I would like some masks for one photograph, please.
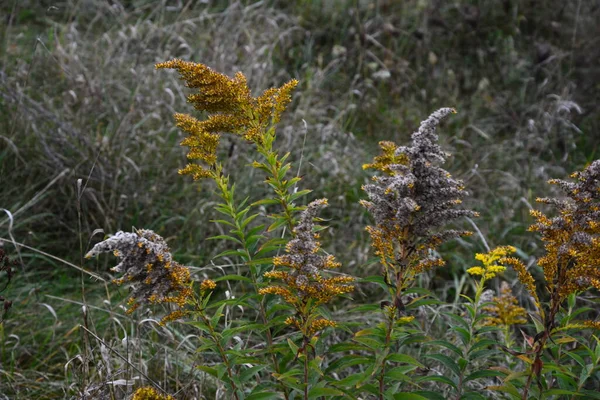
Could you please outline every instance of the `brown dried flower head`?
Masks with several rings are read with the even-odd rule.
[[[417,274],[431,268],[444,265],[444,260],[431,256],[432,250],[449,239],[472,234],[466,231],[446,230],[442,227],[455,219],[465,216],[476,216],[477,213],[469,210],[457,208],[465,194],[462,181],[455,179],[439,165],[445,162],[446,155],[437,143],[436,127],[441,121],[456,110],[449,108],[443,108],[430,115],[428,119],[422,122],[417,132],[413,133],[411,147],[397,146],[391,142],[380,143],[384,154],[375,158],[374,162],[364,166],[382,171],[387,175],[373,177],[374,183],[363,187],[369,199],[360,202],[373,216],[376,225],[366,228],[371,236],[374,249],[386,271],[394,270],[398,285],[404,287]]]
[[[92,250],[86,254],[86,258],[90,258],[101,253],[112,252],[121,262],[110,270],[123,273],[122,277],[113,281],[119,285],[125,283],[131,284],[133,289],[130,296],[128,313],[132,312],[142,303],[156,304],[161,303],[172,303],[182,308],[192,295],[190,272],[188,268],[174,261],[167,245],[164,239],[150,230],[140,230],[134,233],[128,233],[121,231],[94,246]],[[173,320],[173,315],[168,315],[162,322]],[[181,309],[175,314],[181,316]]]
[[[350,284],[355,280],[351,277],[345,276],[338,276],[327,278],[322,275],[323,271],[341,266],[332,255],[319,255],[320,243],[316,240],[319,235],[313,232],[314,225],[313,221],[319,210],[327,205],[326,199],[312,201],[301,214],[298,224],[294,230],[295,238],[288,242],[285,255],[275,257],[273,261],[276,269],[270,272],[265,273],[265,277],[281,281],[283,285],[273,285],[259,290],[260,294],[274,294],[282,297],[284,301],[295,307],[301,319],[290,317],[286,323],[297,327],[308,337],[328,326],[334,326],[335,322],[324,319],[315,319],[305,310],[308,303],[313,308],[330,301],[336,296],[351,292],[355,288]]]
[[[550,293],[557,296],[557,300],[559,304],[570,294],[585,290],[592,287],[600,290],[600,160],[596,160],[582,171],[572,174],[573,182],[555,179],[548,182],[558,185],[566,195],[565,199],[547,198],[536,199],[538,202],[550,205],[558,211],[558,215],[552,219],[536,209],[530,213],[535,217],[536,223],[530,227],[531,231],[540,232],[547,253],[538,260],[538,264],[542,267],[547,289]]]

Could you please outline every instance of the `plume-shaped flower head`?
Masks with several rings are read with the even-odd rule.
[[[205,65],[176,59],[155,65],[157,69],[168,68],[177,70],[188,87],[199,91],[188,96],[188,101],[198,110],[208,113],[208,119],[201,121],[188,114],[175,114],[176,125],[189,135],[180,144],[190,148],[187,158],[191,160],[199,160],[211,167],[217,162],[217,150],[221,133],[230,133],[241,136],[255,144],[262,144],[269,125],[278,123],[282,113],[291,100],[291,93],[299,81],[292,80],[280,87],[268,89],[258,97],[252,97],[245,77],[240,71],[232,78],[213,70]],[[204,165],[190,163],[184,168],[180,170],[180,174],[190,174],[196,179],[211,177],[211,170]]]
[[[341,266],[332,255],[319,255],[320,244],[317,240],[319,236],[313,231],[314,225],[313,219],[317,216],[318,211],[327,205],[326,199],[312,201],[301,214],[298,224],[294,230],[294,238],[286,245],[286,254],[274,258],[273,262],[276,268],[274,271],[265,273],[265,277],[281,281],[282,285],[272,285],[260,290],[261,295],[272,294],[280,296],[297,310],[298,317],[290,317],[285,323],[296,326],[308,337],[328,326],[335,326],[334,322],[323,318],[314,319],[314,311],[317,306],[327,303],[336,296],[351,292],[355,288],[350,284],[355,280],[351,277],[345,276],[323,277],[322,272]],[[307,304],[310,310],[307,311]]]
[[[537,222],[529,228],[541,234],[546,254],[537,261],[543,269],[547,288],[550,293],[556,293],[560,302],[570,294],[593,287],[600,290],[600,160],[596,160],[581,172],[576,172],[571,176],[575,182],[556,179],[550,180],[549,183],[558,185],[566,195],[565,199],[549,198],[540,198],[536,201],[553,206],[559,214],[555,217],[551,218],[536,210],[530,211]]]
[[[167,245],[163,238],[150,230],[140,230],[133,233],[128,233],[121,231],[96,245],[86,255],[86,259],[102,253],[112,252],[121,262],[110,270],[124,274],[122,277],[113,281],[117,284],[132,283],[132,290],[130,296],[128,313],[132,312],[142,303],[173,303],[182,308],[193,293],[190,284],[190,272],[188,268],[174,261]],[[163,319],[162,323],[182,315],[180,311],[176,311]]]
[[[407,147],[386,142],[381,145],[384,154],[375,158],[374,163],[364,166],[386,172],[386,175],[373,177],[374,183],[363,186],[369,198],[360,202],[373,216],[376,225],[368,227],[376,253],[386,269],[403,269],[402,273],[394,272],[400,279],[399,285],[404,285],[416,274],[432,267],[443,265],[443,261],[430,255],[431,250],[449,239],[470,234],[470,232],[442,228],[453,220],[465,216],[477,216],[476,212],[464,209],[457,208],[466,193],[462,182],[454,178],[440,166],[448,155],[442,151],[437,142],[436,128],[441,121],[456,110],[449,108],[442,108],[430,115],[412,136],[412,144]]]

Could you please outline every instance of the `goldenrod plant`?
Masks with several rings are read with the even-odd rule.
[[[595,319],[572,320],[577,295],[591,288],[600,289],[600,160],[596,160],[584,169],[571,175],[574,182],[557,179],[549,180],[550,184],[558,185],[566,198],[538,198],[536,202],[552,206],[557,212],[557,216],[551,217],[538,210],[530,211],[537,223],[531,225],[530,231],[539,233],[544,244],[545,254],[536,261],[543,271],[543,287],[549,298],[548,305],[541,304],[536,289],[535,280],[520,260],[505,257],[504,262],[513,265],[521,282],[535,301],[537,311],[535,316],[537,332],[535,336],[528,338],[526,351],[512,353],[524,358],[529,365],[526,382],[522,392],[522,399],[528,399],[532,384],[535,378],[540,397],[543,393],[552,393],[552,378],[544,381],[543,376],[556,361],[546,359],[544,354],[549,346],[556,347],[557,342],[554,338],[564,330],[588,328],[600,329],[600,323]],[[584,385],[570,385],[577,390],[565,394],[577,393]],[[569,302],[568,312],[564,315],[564,303]],[[581,314],[591,310],[583,308],[576,314]],[[597,358],[592,364],[595,369],[598,362]],[[585,380],[588,376],[589,367],[586,367]],[[569,337],[563,341],[575,340]],[[596,318],[593,312],[589,317]]]
[[[551,380],[541,384],[540,377],[553,361],[541,361],[556,331],[579,327],[597,327],[597,321],[573,322],[575,294],[600,283],[596,267],[600,257],[598,249],[598,161],[576,176],[578,184],[554,181],[568,192],[569,200],[540,199],[558,208],[560,216],[553,219],[534,211],[537,222],[531,229],[542,233],[548,255],[539,260],[550,296],[548,307],[536,290],[536,279],[516,256],[517,247],[500,246],[474,257],[482,264],[466,268],[466,274],[474,278],[474,294],[461,293],[462,303],[445,304],[425,287],[419,287],[420,277],[446,264],[439,253],[441,244],[472,234],[456,227],[461,218],[478,216],[477,212],[460,206],[467,193],[463,182],[441,167],[449,155],[440,148],[436,131],[441,122],[457,111],[451,108],[438,109],[421,123],[408,147],[387,140],[380,143],[381,153],[362,168],[376,171],[372,183],[362,186],[368,198],[360,201],[374,221],[366,228],[382,274],[358,279],[345,273],[341,264],[323,249],[319,213],[329,204],[325,198],[302,204],[311,190],[300,188],[301,176],[291,174],[290,153],[280,154],[276,144],[278,123],[298,83],[296,79],[253,98],[245,76],[240,73],[231,78],[201,64],[176,59],[156,65],[158,69],[175,69],[190,89],[196,90],[187,99],[205,118],[175,113],[176,125],[188,135],[180,145],[187,146],[190,163],[179,171],[214,188],[218,200],[213,208],[221,217],[213,221],[222,233],[208,238],[207,245],[219,241],[227,247],[215,259],[237,260],[236,271],[215,277],[213,269],[204,271],[201,282],[188,268],[175,261],[164,239],[149,229],[118,233],[95,245],[87,256],[110,252],[121,261],[112,271],[124,274],[113,283],[131,286],[128,314],[147,306],[163,305],[169,309],[158,323],[164,327],[178,323],[196,330],[196,370],[209,380],[215,397],[239,400],[276,399],[476,399],[492,397],[503,390],[513,397],[528,398],[533,377],[537,377],[541,393],[588,394],[586,381],[598,382],[594,375],[599,369],[598,344],[583,357],[594,359],[579,384],[572,379],[555,390]],[[248,167],[262,172],[267,190],[261,198],[237,198],[235,178],[220,157],[219,142],[223,134],[235,134],[251,145]],[[354,313],[370,313],[371,327],[352,322],[333,312],[337,302],[352,302],[362,283],[375,282],[384,290],[380,304],[359,304]],[[490,288],[506,271],[511,265],[531,297],[534,311],[527,314],[505,281],[496,297]],[[133,394],[135,399],[171,399],[158,387],[142,386]],[[539,330],[535,337],[522,333],[529,348],[520,349],[513,335],[518,325],[523,333],[530,319]],[[514,375],[508,371],[524,363],[530,365],[529,371]],[[563,302],[569,300],[568,314],[558,321]],[[432,335],[431,329],[443,329],[444,335]],[[362,270],[354,269],[352,275],[361,276]]]

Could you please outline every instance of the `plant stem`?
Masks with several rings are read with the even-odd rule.
[[[227,369],[228,376],[230,381],[234,397],[236,400],[240,400],[237,394],[238,389],[233,380],[234,375],[230,364],[224,349],[222,347],[214,329],[209,319],[205,316],[202,310],[200,314],[203,321],[209,329],[211,338],[215,344],[220,355]]]
[[[308,389],[309,385],[308,380],[309,376],[308,363],[308,346],[307,339],[305,336],[304,341],[304,393],[304,400],[308,400]]]
[[[394,311],[388,317],[388,323],[386,333],[386,337],[384,351],[390,346],[391,338],[395,322],[396,312]],[[384,357],[383,361],[381,371],[379,378],[379,400],[384,400],[384,379],[385,377],[386,361]]]

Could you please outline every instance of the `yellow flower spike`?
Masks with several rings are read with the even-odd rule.
[[[466,271],[471,275],[478,276],[482,276],[485,274],[485,270],[482,268],[478,266],[477,266],[470,268]]]
[[[178,171],[183,175],[191,175],[196,180],[213,177],[211,172],[217,161],[217,151],[221,134],[228,133],[240,136],[249,141],[258,145],[263,144],[270,125],[278,123],[282,113],[291,100],[291,92],[298,85],[298,80],[292,80],[280,87],[266,90],[257,98],[252,97],[245,76],[239,72],[232,78],[217,72],[202,64],[176,59],[155,65],[157,69],[167,68],[177,70],[188,87],[199,91],[188,96],[188,101],[197,109],[208,113],[208,119],[201,121],[187,114],[175,114],[176,125],[188,135],[180,144],[189,147],[188,159],[197,160],[207,165],[190,164]]]
[[[518,301],[513,294],[507,282],[502,282],[500,295],[493,298],[491,302],[492,304],[483,308],[483,310],[490,313],[490,316],[485,319],[485,325],[502,326],[509,327],[513,325],[522,324],[527,322],[526,318],[527,314],[526,310],[518,305]]]
[[[482,276],[482,283],[495,277],[506,270],[505,266],[499,264],[502,258],[509,254],[516,252],[516,248],[509,246],[500,246],[486,253],[476,253],[475,259],[482,262],[483,266],[475,266],[467,270],[467,273],[474,276]]]
[[[390,169],[390,165],[399,164],[407,165],[408,161],[408,157],[405,154],[395,155],[396,151],[398,147],[394,142],[388,141],[382,141],[378,143],[382,153],[382,154],[378,156],[374,157],[373,163],[363,165],[362,168],[366,170],[367,169],[374,169],[387,173],[385,174],[393,175],[393,171]]]
[[[173,396],[168,395],[164,395],[160,393],[152,387],[143,387],[136,390],[133,395],[132,400],[176,400]]]
[[[209,279],[203,280],[200,285],[200,289],[203,293],[204,292],[210,291],[215,289],[217,285],[215,284],[217,283],[212,280]]]

